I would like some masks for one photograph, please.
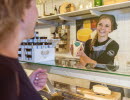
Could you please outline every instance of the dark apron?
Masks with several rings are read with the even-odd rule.
[[[93,46],[93,53],[89,56],[94,60],[96,60],[106,49],[109,43],[110,43],[114,40],[110,39],[105,45],[99,46],[95,47],[97,46]],[[124,89],[123,88],[114,86],[103,84],[92,82],[90,84],[90,89],[92,89],[93,85],[97,85],[98,84],[106,86],[112,91],[119,92],[120,92],[123,98],[124,94]],[[109,62],[109,64],[113,64],[113,62]]]
[[[109,43],[110,43],[114,40],[110,39],[106,44],[99,46],[93,46],[93,52],[90,56],[93,60],[97,60],[97,59],[106,49]],[[110,64],[112,64],[112,62],[107,63]]]

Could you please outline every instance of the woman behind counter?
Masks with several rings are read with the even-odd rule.
[[[41,69],[39,69],[35,71],[31,74],[29,78],[27,76],[23,69],[18,60],[18,52],[19,46],[24,39],[28,39],[33,37],[34,35],[34,29],[35,25],[38,15],[36,7],[36,3],[35,0],[0,0],[0,100],[43,100],[37,91],[41,90],[46,83],[46,77],[47,79],[46,71]]]
[[[113,40],[108,36],[112,31],[117,29],[117,25],[115,17],[112,15],[107,14],[103,14],[99,17],[97,25],[97,30],[96,28],[97,33],[94,38],[87,41],[86,41],[84,50],[84,52],[82,47],[77,53],[77,56],[80,56],[80,60],[82,64],[82,65],[86,65],[87,63],[91,63],[95,64],[99,63],[100,64],[114,64],[114,59],[119,49],[119,46],[117,42]],[[121,92],[122,96],[124,96],[124,92],[123,88],[112,86],[108,85],[109,89],[113,91]],[[91,82],[90,84],[90,88],[92,88],[92,86],[98,84],[98,83]],[[94,68],[96,68],[95,66]]]
[[[94,38],[87,41],[86,40],[84,51],[83,50],[83,49],[78,52],[77,55],[78,56],[80,56],[80,60],[81,58],[82,62],[87,63],[91,63],[98,64],[96,63],[105,64],[113,64],[114,62],[114,58],[116,55],[118,51],[119,47],[118,43],[117,42],[113,40],[109,37],[108,36],[112,31],[117,29],[117,24],[114,16],[113,15],[103,14],[99,17],[97,25],[97,30],[96,28],[97,33]]]

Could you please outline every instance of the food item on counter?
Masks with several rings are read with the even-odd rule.
[[[50,99],[48,100],[65,100],[64,97],[60,96],[54,96]]]
[[[75,11],[75,7],[74,4],[67,2],[63,3],[60,7],[60,14],[66,13],[69,12]]]
[[[66,99],[64,100],[91,100],[86,98],[85,97],[78,94],[67,92],[62,92],[62,96]]]
[[[83,95],[87,93],[91,93],[92,95],[93,91],[92,90],[84,88],[79,87],[75,90],[77,90],[77,93]]]
[[[82,95],[86,98],[92,100],[121,100],[121,93],[117,92],[111,92],[111,95],[110,93],[108,94],[107,95],[104,90],[104,94],[103,92],[101,93],[99,93],[100,90],[104,88],[99,88],[102,86],[95,85],[94,90],[96,86],[96,92],[95,92],[92,90],[84,88],[78,87],[77,89],[77,93]],[[107,90],[106,87],[105,89]]]
[[[84,94],[85,97],[89,99],[96,100],[121,100],[121,93],[117,92],[112,92],[111,95],[105,94],[97,94],[93,92],[94,93],[88,93]]]
[[[108,89],[110,88],[100,85],[94,85],[93,87],[93,91],[96,93],[102,94],[106,94],[110,95],[111,94],[111,90]]]
[[[83,48],[83,46],[82,42],[78,41],[73,41],[73,49],[72,54],[74,57],[78,57],[76,56],[78,51],[82,48]]]
[[[83,41],[84,42],[91,38],[91,36],[92,30],[89,28],[84,28],[77,31],[77,38],[79,41]]]

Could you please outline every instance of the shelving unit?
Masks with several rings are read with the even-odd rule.
[[[76,20],[77,19],[83,19],[85,16],[85,18],[88,17],[93,17],[103,12],[112,10],[116,10],[120,9],[129,8],[130,6],[130,1],[126,1],[128,2],[123,2],[115,4],[107,5],[96,7],[94,7],[90,9],[86,9],[77,11],[69,12],[67,13],[54,15],[50,16],[46,16],[42,18],[37,19],[42,22],[52,20],[56,20],[60,18],[61,16],[64,17],[62,16],[69,17],[74,17],[72,18]],[[95,11],[95,14],[92,13],[92,11]]]
[[[30,70],[34,70],[40,68],[46,69],[48,73],[53,74],[60,75],[65,77],[76,78],[83,79],[96,82],[103,83],[116,86],[122,87],[130,89],[130,80],[129,82],[130,78],[130,75],[126,75],[114,73],[101,72],[89,70],[77,69],[73,68],[61,67],[55,66],[53,61],[51,62],[50,60],[47,64],[47,62],[43,63],[35,64],[37,63],[22,63],[22,64],[24,68],[25,69]]]

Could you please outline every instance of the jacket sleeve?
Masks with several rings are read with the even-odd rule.
[[[14,71],[10,69],[4,65],[2,66],[0,66],[0,99],[3,100],[18,100],[17,90],[16,77],[15,71]]]

